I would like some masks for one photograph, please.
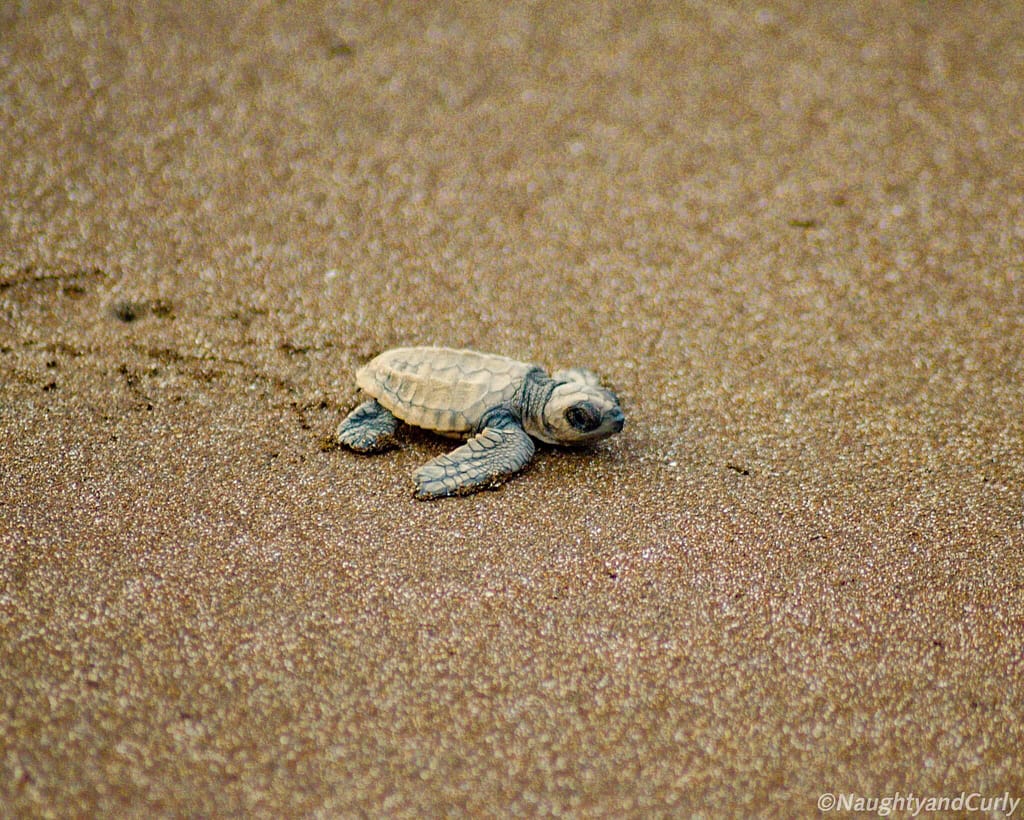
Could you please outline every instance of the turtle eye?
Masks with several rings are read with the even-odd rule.
[[[591,432],[601,425],[601,420],[600,415],[589,403],[582,403],[570,407],[564,414],[567,422],[575,429],[581,432]]]

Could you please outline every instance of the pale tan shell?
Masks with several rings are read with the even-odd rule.
[[[356,373],[357,385],[400,419],[410,424],[442,433],[457,435],[476,431],[485,411],[509,402],[525,376],[535,366],[498,355],[482,354],[474,351],[432,347],[395,348],[380,354]]]

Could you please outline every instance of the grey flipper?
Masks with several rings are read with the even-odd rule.
[[[336,433],[337,440],[354,451],[361,453],[372,453],[381,451],[393,445],[397,421],[394,415],[375,400],[369,400],[356,407],[340,424]]]
[[[532,458],[535,448],[531,438],[511,415],[503,414],[490,420],[480,433],[452,452],[435,458],[417,470],[413,476],[416,486],[415,497],[423,500],[471,493],[496,486],[508,477],[520,471]]]

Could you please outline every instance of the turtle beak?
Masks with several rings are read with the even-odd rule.
[[[608,414],[608,418],[614,433],[621,432],[624,426],[624,415],[621,409],[615,408]]]

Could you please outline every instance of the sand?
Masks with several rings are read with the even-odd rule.
[[[153,3],[39,3],[0,8],[0,814],[7,816],[197,816],[813,814],[823,793],[869,798],[1024,795],[1024,27],[1019,3],[519,4]],[[429,504],[412,500],[411,471],[451,445],[422,432],[404,431],[398,451],[368,459],[329,446],[337,422],[357,400],[353,369],[397,343],[469,346],[554,366],[595,368],[623,397],[627,430],[590,453],[541,448],[531,468],[497,492]]]

